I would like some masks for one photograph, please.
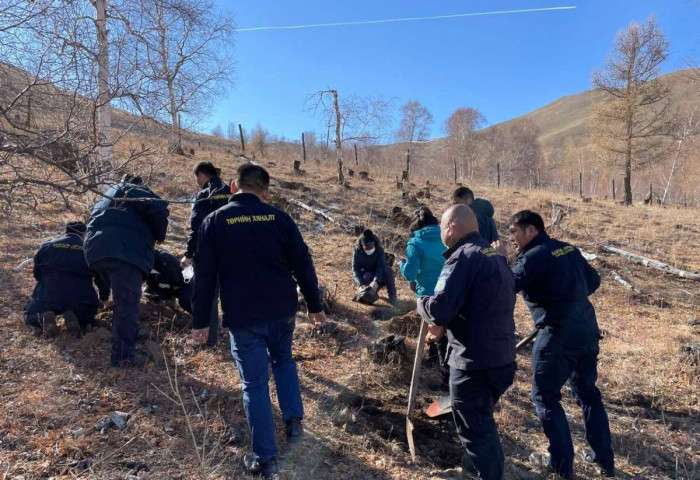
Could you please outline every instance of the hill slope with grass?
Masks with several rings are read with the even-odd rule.
[[[64,332],[55,341],[34,337],[20,315],[34,284],[29,260],[42,240],[60,234],[62,221],[77,217],[58,206],[48,205],[38,210],[13,211],[2,222],[0,374],[0,466],[5,478],[29,480],[43,478],[138,479],[245,478],[241,458],[250,449],[238,377],[224,334],[216,351],[199,350],[189,341],[189,315],[168,305],[142,303],[141,320],[151,344],[139,344],[138,349],[162,350],[165,361],[136,370],[116,370],[109,367],[110,309],[98,313],[99,335],[71,338]],[[319,277],[330,293],[333,323],[322,332],[315,332],[300,311],[294,345],[306,410],[306,441],[297,450],[285,448],[279,410],[275,407],[280,445],[284,452],[280,479],[405,479],[458,478],[461,451],[450,419],[428,419],[422,412],[437,396],[426,386],[439,375],[435,367],[424,368],[418,397],[416,425],[417,463],[410,462],[405,433],[405,412],[418,324],[414,296],[406,282],[398,280],[400,307],[392,309],[384,297],[373,307],[351,302],[355,291],[350,272],[354,225],[368,227],[380,236],[388,251],[403,255],[408,229],[397,222],[396,207],[409,214],[422,201],[438,213],[448,206],[452,184],[431,182],[429,198],[417,198],[418,188],[412,186],[404,196],[390,179],[353,180],[347,188],[334,183],[334,165],[305,166],[305,175],[294,175],[287,157],[263,159],[273,178],[271,202],[295,217],[313,254]],[[700,301],[700,285],[631,263],[600,249],[605,243],[664,261],[686,270],[700,270],[696,249],[700,236],[700,224],[693,210],[647,207],[624,208],[611,202],[580,200],[536,190],[524,192],[479,186],[479,195],[493,201],[502,236],[510,213],[529,207],[543,214],[553,236],[569,241],[598,256],[592,263],[604,278],[600,289],[593,297],[602,331],[599,382],[609,413],[621,479],[697,479],[700,471]],[[545,440],[529,398],[530,352],[519,353],[517,381],[503,397],[495,413],[506,453],[506,480],[545,478],[526,461],[532,451],[545,452]],[[203,145],[196,157],[165,157],[151,177],[152,190],[174,199],[196,190],[190,172],[196,160],[211,158],[230,179],[239,162],[220,149]],[[164,247],[178,257],[184,249],[189,205],[171,204],[171,224]],[[368,345],[390,334],[406,336],[406,349],[380,358],[370,353]],[[572,416],[571,425],[577,454],[587,447],[580,411],[570,395],[564,394],[564,407]],[[532,330],[532,320],[520,299],[516,311],[517,333],[522,337]],[[95,427],[116,410],[130,415],[124,429]],[[596,470],[577,455],[577,479],[598,479]],[[298,206],[298,201],[317,209],[338,222],[334,223]],[[636,287],[632,292],[614,279],[622,276]]]

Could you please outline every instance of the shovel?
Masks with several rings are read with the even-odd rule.
[[[426,415],[431,418],[439,417],[448,414],[452,412],[452,408],[450,395],[440,397],[432,403],[426,411]],[[538,329],[534,329],[530,334],[519,342],[516,346],[516,352],[520,350],[534,340],[538,333]]]
[[[428,324],[421,320],[421,324],[417,342],[411,382],[410,386],[409,397],[406,420],[406,430],[409,448],[412,460],[415,462],[416,456],[413,434],[414,427],[411,418],[415,404],[417,393],[423,356],[423,344],[427,335],[428,329]]]

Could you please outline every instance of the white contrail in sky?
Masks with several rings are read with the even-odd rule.
[[[314,24],[287,26],[270,26],[243,28],[237,29],[237,32],[244,32],[274,30],[288,30],[327,27],[363,25],[405,22],[458,18],[482,16],[502,15],[509,14],[526,13],[556,11],[576,9],[576,6],[560,6],[558,7],[551,7],[527,9],[467,13],[434,16],[401,18],[359,21]]]

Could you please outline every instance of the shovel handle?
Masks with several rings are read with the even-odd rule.
[[[527,345],[536,338],[537,335],[539,331],[539,329],[535,328],[530,334],[519,342],[516,346],[516,352],[520,350]]]

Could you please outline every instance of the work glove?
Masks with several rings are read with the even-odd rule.
[[[375,293],[376,293],[379,287],[378,281],[374,280],[370,283],[370,286]]]

